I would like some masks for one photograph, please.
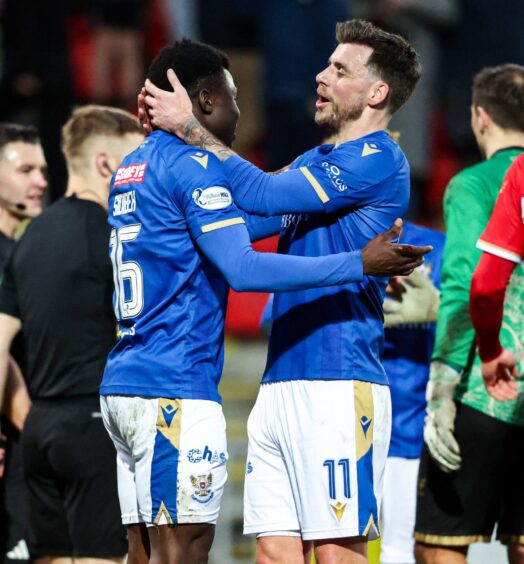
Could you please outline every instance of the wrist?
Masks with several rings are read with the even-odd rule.
[[[501,345],[500,340],[497,338],[495,342],[486,344],[479,341],[478,344],[478,353],[480,358],[483,363],[488,363],[496,359],[502,353],[503,349]]]
[[[461,373],[445,363],[438,361],[433,361],[430,366],[430,375],[426,392],[426,399],[428,403],[437,400],[453,400],[455,390],[460,381]]]

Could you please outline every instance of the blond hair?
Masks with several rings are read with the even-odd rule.
[[[87,105],[74,110],[70,118],[62,128],[62,138],[61,147],[66,159],[68,168],[77,172],[85,158],[87,145],[92,138],[108,136],[113,137],[121,137],[127,134],[139,133],[143,136],[144,132],[137,118],[127,111],[111,107],[96,105]]]

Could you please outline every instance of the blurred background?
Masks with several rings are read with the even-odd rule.
[[[414,95],[391,123],[412,166],[412,199],[410,219],[442,229],[441,200],[447,181],[460,169],[481,160],[469,127],[471,78],[481,67],[510,62],[524,64],[524,2],[520,0],[57,0],[0,0],[1,33],[0,120],[35,125],[40,130],[49,166],[48,203],[63,196],[67,175],[59,144],[60,130],[74,106],[94,101],[135,111],[136,97],[150,62],[165,44],[183,37],[204,40],[224,50],[230,57],[239,93],[241,116],[235,150],[267,171],[289,164],[299,153],[323,141],[312,120],[316,95],[315,75],[324,67],[335,44],[335,22],[360,16],[407,37],[420,52],[425,73]],[[259,330],[259,318],[268,296],[232,293],[227,324],[226,364],[221,389],[229,432],[230,478],[212,556],[212,562],[251,562],[253,543],[241,535],[246,419],[255,397],[265,361],[266,343]],[[275,250],[275,239],[259,243],[258,250]]]

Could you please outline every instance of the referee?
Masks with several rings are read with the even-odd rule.
[[[69,176],[67,195],[51,206],[32,222],[10,256],[0,291],[0,400],[6,379],[9,346],[16,335],[23,328],[27,364],[26,382],[33,405],[26,419],[22,442],[25,475],[29,489],[29,519],[28,544],[31,558],[71,558],[76,562],[93,558],[120,561],[127,551],[125,532],[121,526],[116,481],[115,451],[100,418],[98,390],[107,354],[116,340],[112,301],[113,286],[111,265],[107,254],[109,231],[106,219],[109,184],[112,173],[125,155],[143,141],[141,127],[132,115],[120,110],[99,106],[87,106],[76,110],[62,130],[62,148],[66,158]]]
[[[21,564],[29,562],[29,555],[25,538],[26,526],[28,518],[27,490],[23,476],[20,434],[30,403],[20,369],[24,370],[24,359],[23,342],[20,334],[14,341],[10,349],[9,373],[7,390],[2,407],[1,431],[5,437],[5,453],[0,453],[0,553],[0,564],[16,563]],[[47,186],[46,173],[47,165],[37,130],[33,127],[9,123],[0,123],[0,268],[2,272],[25,220],[37,217],[42,211],[42,197]]]

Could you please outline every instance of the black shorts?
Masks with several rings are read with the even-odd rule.
[[[4,477],[0,481],[0,564],[26,564],[30,562],[26,539],[27,525],[29,516],[28,495],[23,473],[21,441],[19,432],[12,426],[8,420],[2,417],[2,432],[6,437],[6,460]]]
[[[25,424],[22,440],[25,474],[29,490],[30,516],[28,538],[29,551],[34,558],[48,555],[76,557],[112,557],[124,555],[127,551],[126,532],[121,523],[117,491],[116,452],[102,422],[98,397],[37,401],[31,409]]]
[[[457,414],[455,428],[455,436],[460,447],[462,458],[461,469],[448,475],[435,464],[425,445],[421,459],[418,482],[415,539],[422,543],[443,546],[465,546],[477,542],[489,542],[497,522],[497,538],[506,544],[510,542],[524,543],[524,488],[522,484],[524,463],[524,428],[499,421],[467,406],[457,403]]]

